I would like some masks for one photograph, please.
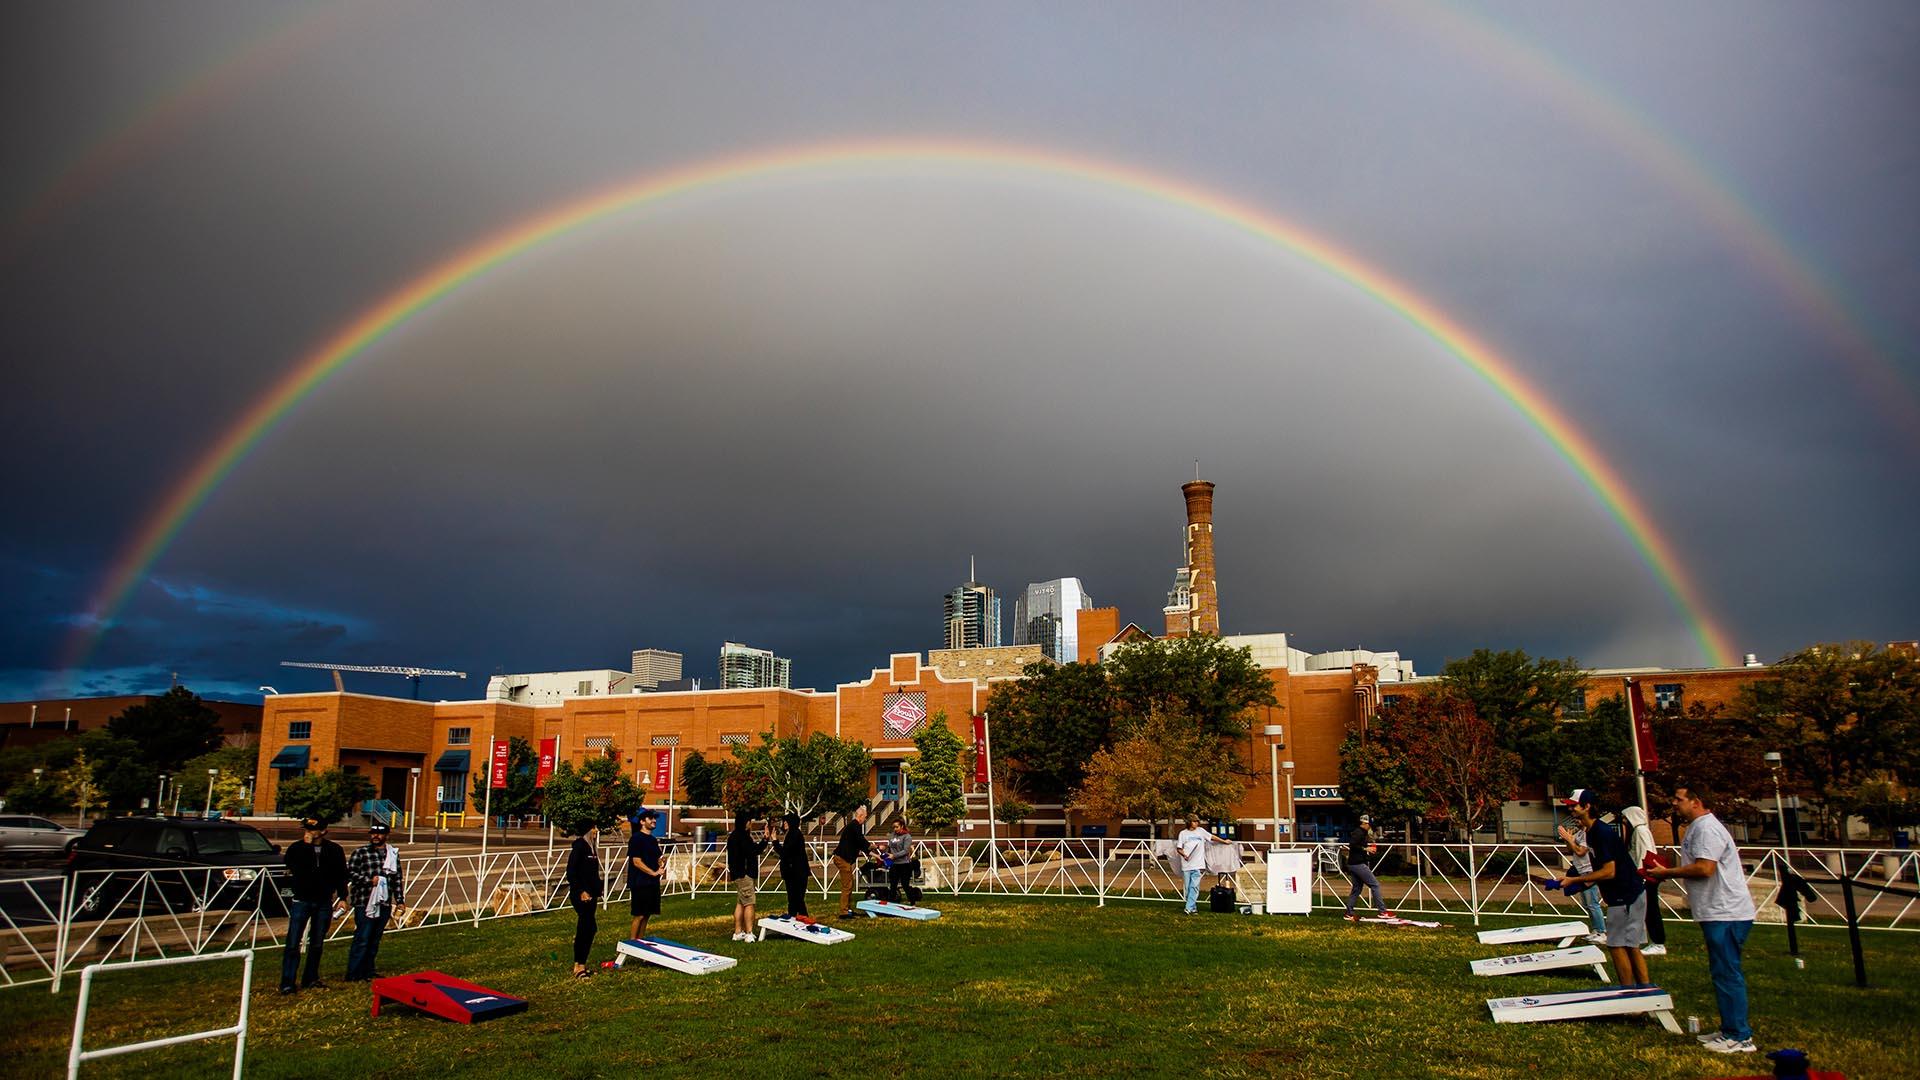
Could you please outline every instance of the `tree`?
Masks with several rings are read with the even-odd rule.
[[[1088,767],[1085,781],[1072,797],[1073,807],[1102,818],[1145,818],[1157,828],[1159,822],[1190,812],[1217,818],[1226,817],[1244,788],[1234,774],[1234,761],[1218,737],[1201,729],[1194,721],[1182,714],[1159,712],[1141,721],[1134,732],[1107,749],[1096,752]]]
[[[36,778],[29,774],[27,778],[10,788],[7,801],[9,809],[24,813],[43,814],[52,813],[70,806],[57,774],[44,774]]]
[[[581,836],[590,827],[610,829],[633,814],[644,804],[644,793],[622,773],[616,756],[590,757],[578,771],[568,762],[561,762],[548,778],[545,790],[545,808],[547,816],[562,833]]]
[[[1660,756],[1660,767],[1648,774],[1649,802],[1662,809],[1676,786],[1703,786],[1714,795],[1715,814],[1726,819],[1747,815],[1771,800],[1771,774],[1764,762],[1765,746],[1736,718],[1717,704],[1705,705],[1695,702],[1682,711],[1664,710],[1652,715],[1653,737]]]
[[[494,789],[489,805],[487,787],[491,780],[491,761],[483,762],[484,768],[474,774],[469,793],[472,809],[477,813],[491,813],[498,816],[521,816],[532,812],[538,794],[536,783],[538,758],[529,741],[519,737],[510,737],[509,744],[507,783],[504,789]]]
[[[913,768],[914,788],[906,809],[907,821],[918,832],[929,833],[947,830],[966,815],[960,759],[966,745],[950,730],[945,712],[936,712],[913,738],[920,755]]]
[[[1518,785],[1519,755],[1498,745],[1494,727],[1476,714],[1470,702],[1445,692],[1402,698],[1394,707],[1398,741],[1413,784],[1428,800],[1427,818],[1463,829],[1469,838],[1515,794]]]
[[[1395,719],[1399,706],[1397,702],[1380,710],[1369,722],[1350,731],[1340,746],[1340,794],[1349,808],[1382,821],[1411,820],[1424,814],[1431,803],[1416,786],[1399,741],[1399,727]]]
[[[188,760],[218,748],[223,741],[217,714],[186,687],[176,686],[152,701],[133,706],[108,721],[107,730],[137,744],[146,763],[157,770],[176,771]]]
[[[871,760],[863,743],[816,732],[804,738],[794,735],[776,738],[769,732],[762,734],[760,744],[744,751],[736,747],[737,760],[723,784],[723,801],[730,809],[754,818],[776,809],[799,815],[804,822],[817,815],[845,813],[867,800]]]
[[[1496,652],[1479,648],[1470,657],[1448,661],[1441,672],[1441,689],[1470,705],[1475,715],[1492,727],[1498,747],[1525,754],[1537,740],[1551,730],[1557,718],[1585,686],[1588,675],[1574,659],[1537,659],[1520,650]],[[1534,761],[1523,764],[1525,779],[1544,779]]]
[[[1533,738],[1529,757],[1535,773],[1553,786],[1562,796],[1577,788],[1591,788],[1617,806],[1638,799],[1632,764],[1631,731],[1623,698],[1617,694],[1591,706],[1586,716],[1562,719]]]
[[[204,810],[208,792],[202,780],[208,776],[207,769],[216,769],[213,806],[227,813],[237,813],[247,808],[249,791],[248,778],[254,776],[258,758],[254,748],[236,746],[225,746],[185,762],[180,768],[176,777],[181,786],[181,806]]]
[[[1033,813],[1034,806],[1015,792],[1007,791],[997,795],[994,816],[996,820],[1011,827],[1017,827]]]
[[[96,806],[103,812],[126,812],[137,808],[142,798],[153,797],[157,790],[157,770],[146,761],[138,744],[104,729],[83,733],[76,741],[76,753],[83,752],[89,762],[98,791]]]
[[[60,781],[64,795],[71,804],[77,806],[84,818],[89,807],[98,810],[104,809],[101,797],[102,791],[96,777],[96,771],[82,750],[62,773]]]
[[[996,768],[1004,763],[1032,789],[1061,796],[1080,784],[1093,754],[1111,744],[1117,705],[1104,668],[1096,663],[1046,663],[1028,664],[1021,679],[997,683],[989,694],[988,707]]]
[[[1868,642],[1816,645],[1783,658],[1768,671],[1768,678],[1743,688],[1732,710],[1764,747],[1781,753],[1790,781],[1810,794],[1828,814],[1850,812],[1861,803],[1863,785],[1890,779],[1909,789],[1920,783],[1920,661],[1911,652],[1883,650]]]
[[[1254,708],[1278,706],[1272,682],[1252,658],[1251,648],[1231,648],[1213,635],[1194,635],[1183,637],[1140,641],[1122,646],[1106,664],[1120,722],[1128,727],[1155,715],[1180,715],[1209,735],[1239,736],[1250,731],[1249,715]]]
[[[694,806],[717,806],[721,804],[721,787],[724,781],[726,770],[725,763],[709,761],[698,749],[689,752],[681,762],[681,774],[686,793],[688,803]]]
[[[371,781],[357,773],[349,773],[339,767],[307,774],[283,783],[279,790],[279,808],[281,812],[296,818],[313,817],[328,823],[336,822],[356,810],[361,803],[374,797],[377,791]]]

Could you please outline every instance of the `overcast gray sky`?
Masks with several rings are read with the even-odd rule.
[[[1153,629],[1181,549],[1181,484],[1197,460],[1215,483],[1223,628],[1292,634],[1298,647],[1399,649],[1426,672],[1479,646],[1572,656],[1591,665],[1701,663],[1687,619],[1577,472],[1517,409],[1396,312],[1309,260],[1185,206],[1060,175],[981,162],[856,162],[709,188],[628,213],[507,262],[396,331],[311,395],[236,466],[161,554],[75,670],[63,670],[105,574],[191,465],[303,356],[366,309],[468,244],[599,189],[730,156],[859,139],[958,138],[1094,159],[1223,196],[1309,231],[1396,281],[1487,343],[1582,429],[1653,518],[1734,650],[1773,657],[1818,640],[1917,636],[1919,191],[1920,9],[1909,3],[1616,5],[1281,5],[11,4],[0,10],[0,355],[5,357],[8,527],[0,533],[0,693],[135,691],[182,681],[219,696],[323,685],[279,659],[444,665],[477,675],[601,667],[647,645],[686,652],[688,674],[710,676],[723,638],[792,656],[796,685],[826,687],[940,640],[940,595],[965,577],[968,556],[1008,601],[1026,582],[1078,575],[1096,600]]]

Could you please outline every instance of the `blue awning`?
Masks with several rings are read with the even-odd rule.
[[[435,765],[434,771],[440,773],[462,773],[467,772],[470,752],[466,750],[447,750],[440,756]]]
[[[269,767],[277,770],[296,769],[305,770],[309,765],[310,748],[306,746],[285,746],[273,759]]]

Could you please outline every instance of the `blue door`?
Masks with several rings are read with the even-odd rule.
[[[877,786],[877,798],[882,801],[898,801],[901,797],[901,775],[900,764],[897,760],[878,763]]]

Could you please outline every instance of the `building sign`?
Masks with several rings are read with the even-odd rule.
[[[510,741],[497,739],[491,741],[492,772],[491,787],[497,789],[506,789],[509,764]]]
[[[545,782],[554,771],[556,763],[558,738],[541,739],[539,762],[535,787],[544,788]]]
[[[1294,798],[1301,801],[1322,800],[1341,800],[1340,788],[1336,786],[1294,786]]]
[[[923,725],[927,717],[925,692],[894,692],[885,694],[882,717],[884,731],[887,737],[902,738],[911,736]]]
[[[657,792],[667,792],[671,790],[672,755],[674,751],[670,748],[656,750],[656,764],[653,785],[653,790]]]

